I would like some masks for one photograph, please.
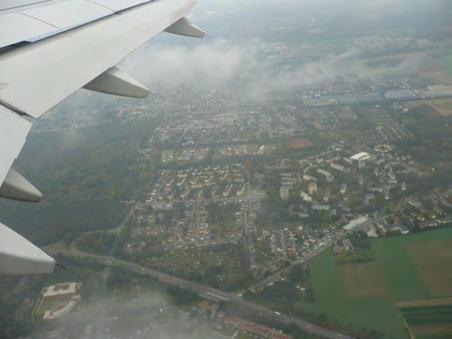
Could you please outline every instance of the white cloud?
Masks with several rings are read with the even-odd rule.
[[[153,45],[143,50],[125,63],[124,67],[153,89],[155,88],[167,91],[183,86],[199,88],[203,90],[208,90],[226,86],[236,86],[252,97],[264,97],[269,93],[289,91],[295,87],[309,86],[331,80],[337,77],[344,77],[365,80],[376,80],[395,75],[408,75],[415,74],[419,68],[424,58],[423,54],[418,54],[394,63],[390,65],[370,66],[359,50],[351,49],[337,55],[328,56],[316,61],[299,61],[298,66],[282,67],[270,59],[266,59],[259,56],[257,44],[239,45],[224,41],[213,41],[189,47]]]
[[[159,46],[153,45],[147,47],[126,61],[124,67],[142,81],[151,87],[157,86],[169,89],[178,87],[182,85],[195,83],[204,85],[208,87],[224,84],[235,77],[244,63],[245,55],[240,47],[232,45],[220,40],[209,43],[200,43],[194,47],[174,46],[169,47],[163,45]]]
[[[193,320],[183,311],[155,293],[148,293],[126,301],[113,299],[100,299],[92,298],[89,305],[83,305],[80,310],[70,314],[56,323],[57,330],[71,337],[82,337],[86,330],[91,326],[91,333],[90,338],[97,339],[108,337],[121,339],[132,338],[173,339],[182,339],[217,338],[205,322]]]

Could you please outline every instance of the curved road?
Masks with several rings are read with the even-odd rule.
[[[234,294],[226,292],[207,286],[196,283],[165,273],[144,267],[134,263],[107,256],[101,256],[84,252],[71,250],[48,250],[53,255],[58,255],[70,257],[90,259],[95,261],[100,264],[110,267],[118,267],[136,273],[149,276],[165,284],[190,290],[204,297],[208,296],[214,299],[227,301],[244,307],[255,312],[260,315],[265,316],[283,324],[290,325],[294,324],[308,333],[332,339],[353,339],[351,337],[306,321],[300,319],[275,312],[265,307],[245,300]]]

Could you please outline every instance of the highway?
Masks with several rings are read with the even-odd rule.
[[[146,275],[155,279],[166,285],[175,286],[195,292],[199,295],[210,299],[226,301],[243,307],[263,317],[270,318],[277,322],[287,325],[293,324],[297,326],[301,329],[311,334],[333,339],[352,339],[351,337],[303,320],[293,317],[275,312],[265,307],[245,300],[234,294],[225,292],[211,287],[199,284],[165,273],[141,266],[135,263],[130,262],[107,256],[101,256],[79,251],[71,250],[58,250],[54,249],[49,251],[51,255],[57,255],[76,258],[81,258],[93,260],[98,263],[110,267],[117,267],[137,274]]]

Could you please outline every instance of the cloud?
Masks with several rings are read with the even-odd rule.
[[[151,45],[133,56],[124,63],[124,67],[142,81],[152,88],[157,87],[168,89],[176,88],[186,84],[191,85],[195,83],[205,87],[210,87],[224,84],[233,79],[244,65],[246,57],[242,48],[227,43],[221,40],[217,40],[211,43],[202,43],[198,44],[193,47],[179,46]]]
[[[422,55],[396,62],[390,65],[386,64],[378,66],[371,66],[367,60],[363,57],[362,52],[356,49],[351,49],[338,55],[325,57],[319,61],[309,62],[299,67],[293,68],[286,72],[275,73],[271,76],[275,79],[274,87],[286,90],[290,87],[297,85],[303,87],[322,83],[333,80],[339,77],[354,80],[362,80],[377,81],[389,77],[404,75],[412,75],[418,70],[423,59]]]
[[[326,11],[346,8],[348,12],[351,11],[355,14],[374,16],[383,16],[389,13],[393,14],[395,12],[400,13],[405,12],[409,9],[438,8],[447,6],[448,0],[238,0],[234,1],[226,0],[202,0],[197,7],[201,10],[207,9],[213,7],[222,12],[229,11],[237,12],[242,11],[263,9],[268,8],[273,9],[282,7],[285,8],[305,10],[321,13]]]
[[[270,19],[290,17],[297,22],[309,23],[314,17],[321,26],[332,19],[336,28],[341,22],[333,21],[345,14],[347,18],[342,19],[346,23],[356,18],[366,22],[366,15],[375,16],[391,7],[391,15],[400,9],[423,8],[428,3],[431,8],[440,8],[445,0],[256,0],[202,0],[194,13],[194,20],[201,18],[202,25],[210,32],[209,26],[214,27],[217,35],[225,36],[224,40],[208,38],[203,41],[186,39],[163,34],[151,44],[138,50],[119,66],[145,84],[154,92],[169,94],[180,88],[197,90],[203,92],[227,87],[250,97],[263,99],[270,93],[280,93],[340,77],[377,80],[396,74],[413,74],[418,70],[424,58],[420,55],[391,65],[370,66],[358,50],[350,49],[338,55],[325,56],[320,60],[310,61],[301,59],[296,61],[298,65],[283,66],[272,59],[263,57],[256,36],[259,32],[253,33],[254,21],[257,27]],[[107,109],[113,99],[106,95],[90,94],[85,91],[68,102],[84,103]],[[70,114],[73,120],[96,119],[97,115],[90,109],[89,117],[78,114]],[[234,35],[245,27],[249,28],[249,36],[242,35],[236,40]],[[127,103],[126,99],[114,99],[123,103]],[[219,19],[216,15],[224,15],[228,15]]]
[[[337,55],[326,56],[319,60],[306,60],[300,59],[296,63],[288,65],[262,55],[259,48],[259,42],[255,41],[245,44],[237,44],[221,40],[190,46],[153,45],[143,50],[125,63],[124,67],[153,89],[158,89],[166,92],[182,87],[186,89],[198,89],[206,91],[227,87],[232,88],[244,95],[248,95],[253,98],[265,98],[268,94],[289,92],[330,81],[339,77],[354,80],[365,80],[376,81],[395,76],[412,75],[418,71],[425,57],[421,52],[410,57],[398,60],[394,59],[390,63],[370,64],[369,60],[360,50],[353,48]]]
[[[81,309],[58,321],[53,328],[52,333],[72,337],[81,337],[85,334],[92,339],[101,339],[107,337],[121,339],[131,338],[178,339],[217,338],[206,322],[193,319],[185,312],[173,305],[161,296],[154,293],[148,293],[126,301],[111,298],[107,299],[100,299],[92,298],[88,305],[83,305]]]

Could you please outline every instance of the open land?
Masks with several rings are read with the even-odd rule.
[[[423,106],[429,106],[433,109],[439,114],[446,117],[452,115],[452,99],[447,98],[447,99],[424,100],[423,100],[407,103],[406,106],[411,109],[412,109]]]
[[[367,263],[352,263],[341,265],[338,267],[342,283],[343,281],[346,294],[351,298],[365,298],[383,296],[388,294],[388,287],[381,271],[377,264],[374,262],[369,262]]]
[[[452,266],[452,251],[451,253],[452,240],[433,240],[431,241],[417,241],[408,244],[408,250],[413,258],[416,268],[425,284],[428,288],[432,296],[438,297],[441,296],[448,296],[452,295],[452,272],[450,269]],[[430,260],[430,258],[435,258],[434,260]]]
[[[414,334],[450,334],[450,326],[445,325],[445,320],[450,319],[451,298],[432,298],[430,297],[450,295],[450,274],[451,260],[450,249],[452,234],[452,229],[446,229],[402,237],[373,240],[371,246],[375,261],[364,263],[350,263],[338,265],[332,252],[327,252],[316,258],[310,263],[310,277],[315,293],[315,303],[299,305],[303,309],[313,309],[336,318],[342,323],[352,322],[355,327],[365,327],[383,331],[391,337],[398,338],[406,337],[407,333],[400,321],[403,315]]]

